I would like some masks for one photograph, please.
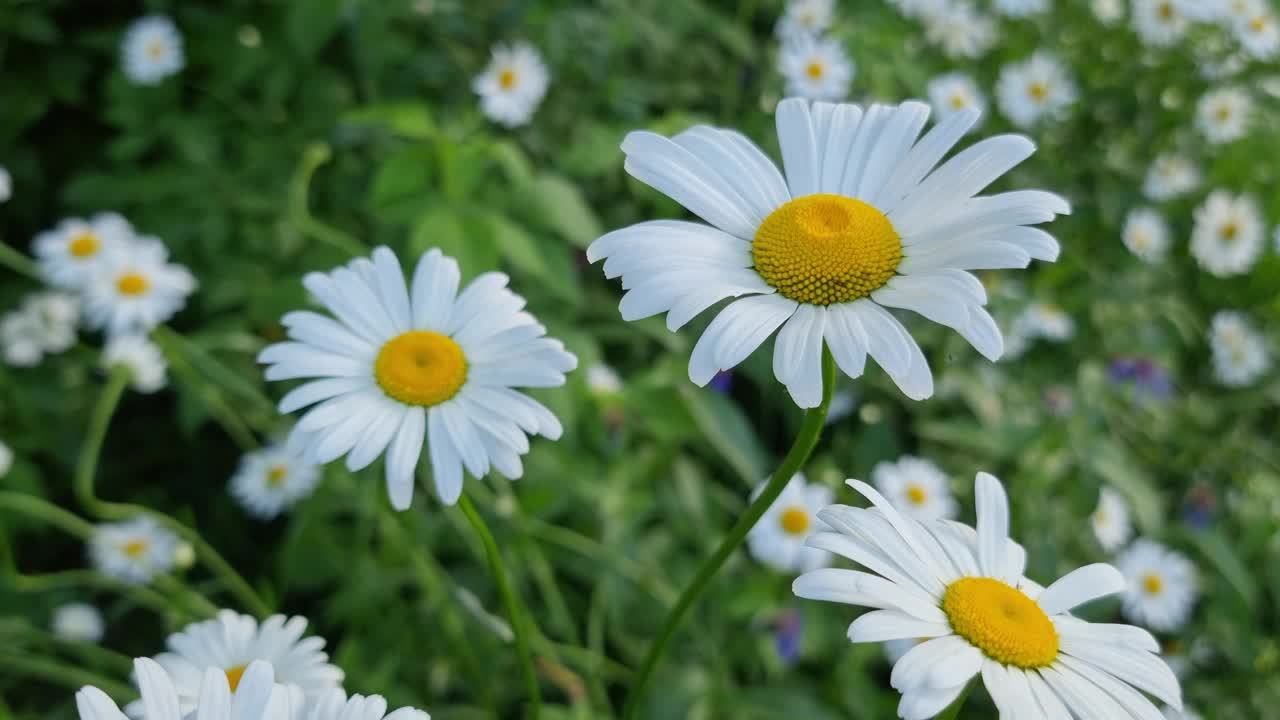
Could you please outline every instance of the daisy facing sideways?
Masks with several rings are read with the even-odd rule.
[[[524,309],[525,300],[506,289],[507,275],[485,272],[459,291],[460,274],[457,262],[434,248],[421,256],[408,286],[399,261],[390,248],[378,247],[369,258],[359,258],[328,273],[310,273],[302,283],[335,317],[308,311],[291,312],[282,319],[290,340],[267,347],[259,356],[267,381],[309,379],[282,398],[279,408],[285,414],[312,405],[289,434],[289,451],[316,465],[327,464],[346,454],[346,468],[357,472],[385,453],[387,485],[392,506],[403,511],[411,504],[416,469],[425,444],[437,495],[447,505],[455,504],[462,492],[463,470],[479,479],[492,469],[513,480],[523,475],[521,456],[529,450],[528,434],[558,439],[562,425],[548,409],[515,388],[559,387],[578,360]]]
[[[1027,266],[1031,259],[1056,260],[1058,243],[1044,231],[1026,226],[1046,222],[1070,209],[1062,198],[1043,191],[1016,191],[982,197],[981,191],[1035,150],[1025,137],[1007,134],[980,141],[943,163],[943,158],[978,119],[977,111],[957,112],[917,141],[930,110],[916,101],[894,106],[815,103],[790,98],[778,104],[776,119],[786,178],[757,146],[735,131],[700,125],[669,138],[647,131],[631,132],[622,143],[628,173],[679,202],[710,225],[674,220],[647,221],[606,234],[587,248],[590,262],[603,260],[606,277],[622,277],[621,316],[632,321],[665,312],[672,331],[724,300],[739,297],[720,310],[695,345],[689,365],[690,380],[703,387],[720,371],[735,367],[777,331],[772,371],[802,409],[818,406],[822,393],[821,362],[823,346],[829,347],[839,368],[850,377],[860,377],[870,355],[911,399],[924,399],[933,393],[933,377],[918,345],[889,308],[908,309],[955,329],[987,358],[997,359],[1004,348],[1000,332],[984,308],[986,290],[968,270]]]
[[[833,505],[820,514],[837,532],[814,534],[809,543],[849,558],[871,572],[828,568],[801,575],[793,584],[797,596],[874,608],[852,622],[847,633],[854,643],[927,638],[894,663],[889,683],[903,695],[897,713],[907,720],[932,718],[951,705],[978,675],[1004,719],[1055,720],[1071,717],[1116,719],[1157,717],[1158,710],[1139,690],[1181,708],[1181,692],[1177,679],[1159,657],[1157,641],[1143,629],[1125,625],[1088,623],[1069,614],[1074,607],[1123,590],[1125,578],[1112,566],[1098,563],[1077,569],[1043,589],[1023,576],[1026,552],[1009,538],[1008,500],[998,479],[979,472],[976,483],[977,530],[953,521],[917,521],[898,513],[886,499],[865,483],[851,480],[849,484],[874,504],[870,509]]]
[[[748,551],[762,564],[783,572],[802,572],[826,566],[829,562],[829,554],[807,546],[805,541],[813,532],[831,529],[816,517],[818,512],[832,502],[832,491],[824,485],[807,483],[804,475],[799,473],[792,477],[779,496],[753,527],[747,537]],[[762,483],[756,490],[756,495],[764,488]]]
[[[493,48],[491,61],[482,74],[473,80],[473,90],[480,98],[482,111],[491,120],[509,128],[519,127],[529,123],[545,95],[549,84],[549,73],[538,51],[527,43],[517,43],[509,46],[500,45]]]
[[[1184,556],[1154,541],[1141,538],[1132,543],[1115,561],[1125,580],[1122,608],[1125,618],[1160,632],[1177,631],[1187,622],[1196,599],[1197,587],[1195,566]]]
[[[1103,487],[1100,492],[1098,506],[1089,518],[1095,537],[1104,550],[1112,553],[1129,540],[1132,533],[1128,504],[1124,497],[1112,488]]]

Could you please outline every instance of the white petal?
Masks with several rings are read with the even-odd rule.
[[[1015,582],[1018,578],[1004,579],[1006,545],[1009,531],[1009,514],[1007,497],[1000,481],[988,473],[980,472],[976,476],[975,493],[978,541],[978,559],[980,568],[985,576]]]
[[[753,296],[734,301],[724,308],[711,323],[695,345],[689,364],[689,377],[695,385],[704,386],[721,370],[731,369],[748,356],[794,313],[798,304],[775,294]]]
[[[436,494],[443,504],[453,506],[461,495],[463,483],[462,463],[445,429],[443,419],[437,408],[432,408],[429,412],[427,420],[428,432],[428,447]]]
[[[877,642],[900,639],[931,638],[951,634],[951,627],[945,623],[933,623],[922,621],[912,616],[893,610],[875,610],[862,615],[851,624],[848,630],[848,637],[853,642]]]
[[[826,322],[826,309],[818,306],[801,304],[780,331],[776,342],[773,367],[776,378],[785,385],[797,405],[802,408],[813,408],[820,404],[823,392],[821,361],[822,357],[822,338]]]
[[[403,271],[398,258],[388,247],[380,246],[373,251],[372,258],[377,280],[376,288],[397,332],[402,333],[411,329],[411,319],[410,300]]]
[[[887,215],[892,214],[901,201],[935,166],[941,159],[972,127],[980,117],[980,113],[972,108],[951,115],[934,126],[909,152],[887,181],[879,197],[878,207]]]
[[[849,103],[841,103],[836,105],[831,113],[830,126],[826,133],[826,137],[820,145],[819,161],[821,165],[821,175],[818,191],[825,193],[840,194],[847,166],[847,160],[856,137],[863,113],[860,106]]]
[[[411,289],[412,328],[444,333],[450,327],[454,303],[460,280],[460,271],[456,260],[446,256],[437,248],[432,248],[421,256],[415,268]],[[471,286],[478,286],[478,278]]]
[[[835,602],[867,607],[875,607],[876,599],[858,588],[856,571],[831,568],[823,568],[808,572],[798,577],[793,583],[793,593],[798,597],[806,599]]]
[[[423,407],[413,407],[406,412],[398,430],[387,451],[386,468],[386,479],[391,504],[394,509],[403,511],[409,508],[412,500],[415,472],[425,436],[426,412]]]
[[[864,371],[868,344],[867,336],[856,312],[846,304],[834,304],[827,307],[827,322],[824,331],[825,344],[830,348],[837,366],[848,376],[852,378],[860,377]]]
[[[696,126],[673,137],[672,141],[689,151],[718,173],[721,180],[728,183],[746,202],[754,212],[754,216],[760,223],[774,210],[788,200],[785,183],[776,168],[769,164],[769,171],[761,175],[758,157],[763,157],[763,153],[753,146],[748,144],[750,156],[743,156],[744,148],[730,133],[707,126]]]
[[[1048,587],[1038,598],[1038,604],[1048,615],[1055,615],[1067,612],[1079,605],[1113,594],[1121,592],[1126,586],[1125,579],[1117,569],[1107,564],[1098,563],[1082,567],[1062,577]]]
[[[933,394],[933,379],[927,363],[918,345],[897,319],[869,299],[861,299],[847,305],[856,313],[866,333],[868,353],[886,372],[909,398],[916,400],[926,399]]]
[[[231,694],[226,673],[218,668],[207,668],[204,673],[199,692],[196,720],[231,720]]]
[[[928,104],[914,101],[908,101],[894,107],[886,118],[884,125],[867,157],[866,166],[860,179],[856,197],[879,208],[880,195],[893,172],[903,161],[908,151],[927,121],[930,111]]]
[[[176,691],[172,682],[160,665],[148,658],[138,658],[133,664],[147,720],[183,720]]]
[[[820,163],[815,135],[808,102],[797,97],[781,100],[775,111],[775,119],[787,182],[792,199],[820,192]]]

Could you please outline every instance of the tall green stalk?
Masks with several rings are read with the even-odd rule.
[[[793,475],[802,468],[817,444],[825,423],[834,387],[835,375],[834,359],[829,350],[824,348],[822,366],[823,396],[818,407],[806,411],[802,426],[791,448],[775,473],[764,488],[726,535],[714,553],[700,568],[692,583],[683,591],[676,604],[668,613],[660,632],[647,653],[636,681],[630,690],[623,713],[624,718],[636,718],[640,700],[666,648],[687,613],[704,592],[725,562],[742,543],[749,532],[781,493]]]

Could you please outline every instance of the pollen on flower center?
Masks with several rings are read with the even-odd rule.
[[[283,484],[288,474],[288,469],[282,465],[276,465],[271,467],[267,474],[267,484],[271,487],[279,488]]]
[[[1029,85],[1028,92],[1032,99],[1039,101],[1046,99],[1048,90],[1044,83],[1034,82]]]
[[[123,551],[126,556],[132,559],[138,559],[146,552],[148,545],[146,540],[136,539],[128,542],[123,546]]]
[[[806,74],[813,79],[818,79],[822,77],[824,73],[824,69],[821,63],[815,61],[809,63],[806,68]]]
[[[950,104],[953,109],[959,110],[964,108],[967,103],[966,99],[963,95],[957,94],[950,97]]]
[[[752,252],[755,270],[770,285],[785,297],[803,303],[819,305],[848,302],[868,296],[891,278],[902,258],[901,240],[889,219],[876,208],[860,200],[832,194],[815,194],[791,200],[772,212],[760,226],[753,241]]]
[[[461,347],[452,339],[442,334],[429,331],[410,331],[393,338],[382,347],[374,363],[375,380],[387,395],[406,404],[430,407],[454,397],[467,379],[468,364]]]
[[[1160,4],[1158,8],[1158,13],[1161,18],[1167,20],[1172,19],[1174,13],[1174,9],[1171,3],[1166,2]]]
[[[907,496],[910,502],[915,505],[920,505],[924,503],[927,498],[927,495],[923,488],[918,485],[911,485],[907,490]]]
[[[1020,591],[998,580],[981,577],[964,577],[947,586],[941,606],[954,631],[989,657],[1003,664],[1028,669],[1048,666],[1058,657],[1059,637],[1047,614],[1032,600]]]
[[[503,70],[499,75],[498,82],[500,87],[505,90],[510,90],[515,85],[516,79],[516,74],[513,69],[508,68]]]
[[[91,232],[85,232],[72,240],[69,244],[68,248],[71,255],[80,258],[84,258],[92,256],[97,253],[100,244],[96,236]]]
[[[1238,226],[1233,222],[1228,222],[1221,227],[1220,234],[1223,239],[1227,241],[1231,241],[1235,240],[1238,234],[1239,230]]]
[[[781,513],[779,521],[783,531],[791,535],[802,535],[809,529],[810,523],[808,511],[801,507],[790,507]]]
[[[1159,595],[1163,588],[1163,581],[1159,575],[1148,573],[1142,577],[1142,585],[1145,592],[1151,595]]]
[[[146,46],[146,53],[151,60],[158,60],[163,56],[165,49],[164,44],[159,41],[153,41]]]
[[[237,689],[240,681],[246,669],[245,665],[239,665],[225,670],[230,691],[234,693]]]
[[[116,286],[119,292],[124,295],[131,296],[137,296],[146,293],[149,288],[149,283],[146,277],[137,273],[130,272],[122,275],[117,278]]]

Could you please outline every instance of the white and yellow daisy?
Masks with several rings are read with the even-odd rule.
[[[748,295],[722,308],[694,347],[689,367],[690,380],[703,387],[721,370],[732,369],[778,330],[772,371],[801,408],[816,407],[821,399],[821,348],[829,347],[839,368],[850,377],[861,377],[869,354],[913,400],[932,395],[933,377],[916,341],[886,308],[907,308],[955,329],[987,358],[999,358],[1003,339],[984,307],[986,291],[967,269],[1025,267],[1031,259],[1055,260],[1059,246],[1046,232],[1026,226],[1049,221],[1070,208],[1060,197],[1043,191],[1018,191],[988,196],[977,194],[1035,150],[1024,136],[1004,135],[978,142],[939,166],[941,159],[979,118],[975,110],[959,112],[916,141],[929,113],[928,105],[912,101],[895,106],[810,103],[790,98],[777,105],[777,125],[786,176],[749,140],[733,131],[700,125],[670,138],[643,131],[630,133],[622,143],[628,173],[684,205],[711,225],[669,220],[647,221],[606,234],[587,249],[590,262],[603,260],[606,277],[621,277],[626,292],[620,306],[624,320],[637,320],[667,311],[667,327],[674,331],[722,300]]]
[[[1118,570],[1106,564],[1089,565],[1071,572],[1044,589],[1023,576],[1026,552],[1009,538],[1009,508],[1003,487],[995,477],[979,472],[976,483],[977,530],[949,520],[919,521],[900,514],[888,500],[862,481],[848,483],[873,503],[873,510],[833,504],[820,514],[837,532],[816,533],[808,543],[854,560],[872,572],[826,568],[801,575],[793,585],[797,596],[877,608],[856,618],[847,631],[853,643],[926,638],[894,664],[889,683],[903,695],[897,713],[907,720],[930,719],[951,705],[979,674],[1002,717],[1037,720],[1077,717],[1102,718],[1151,717],[1158,711],[1140,690],[1181,708],[1179,681],[1158,656],[1159,645],[1149,633],[1133,626],[1088,623],[1069,614],[1075,607],[1122,590],[1126,582]]]
[[[1050,0],[993,0],[992,5],[995,11],[1008,17],[1021,18],[1043,13],[1050,9]]]
[[[480,96],[482,112],[493,121],[509,128],[519,127],[528,124],[546,94],[549,84],[549,73],[538,51],[527,43],[520,42],[509,45],[498,45],[493,48],[490,62],[482,74],[475,78],[472,85],[474,92]]]
[[[1242,313],[1231,311],[1221,311],[1215,314],[1211,324],[1209,342],[1211,349],[1215,377],[1222,384],[1231,387],[1243,387],[1251,385],[1270,368],[1270,357],[1263,338],[1252,326]]]
[[[75,642],[98,643],[104,635],[105,625],[101,612],[95,606],[84,603],[69,603],[54,609],[50,625],[51,632],[58,638]]]
[[[134,230],[125,218],[115,213],[99,213],[87,221],[77,218],[64,219],[55,229],[39,233],[34,239],[32,249],[42,274],[47,282],[55,287],[76,290],[81,289],[99,270],[105,258],[125,250],[134,237]]]
[[[103,263],[84,286],[83,295],[85,322],[90,327],[103,330],[110,335],[146,332],[169,319],[185,306],[186,299],[196,288],[195,278],[184,266],[168,262],[168,252],[162,242],[153,237],[140,237],[130,242],[127,247],[104,258]]]
[[[415,471],[425,440],[437,496],[446,504],[455,504],[462,490],[463,469],[479,479],[492,469],[513,480],[523,475],[521,456],[529,451],[528,434],[557,439],[563,429],[549,409],[514,388],[561,387],[578,360],[523,308],[526,301],[506,288],[508,277],[498,272],[484,273],[459,292],[459,264],[435,248],[421,256],[409,288],[394,252],[379,246],[370,259],[360,258],[329,273],[310,273],[303,284],[338,320],[312,312],[291,312],[282,319],[291,340],[268,347],[259,356],[268,380],[313,379],[284,396],[279,409],[285,414],[314,404],[290,433],[291,450],[315,464],[327,464],[346,454],[350,471],[361,470],[385,452],[387,487],[393,507],[408,509],[413,493]]]
[[[1268,60],[1275,57],[1280,48],[1280,24],[1274,11],[1260,0],[1252,0],[1248,4],[1248,9],[1233,20],[1232,27],[1234,34],[1244,51],[1250,56],[1259,60]]]
[[[1149,198],[1159,201],[1167,200],[1188,193],[1198,188],[1201,180],[1199,169],[1193,161],[1184,155],[1172,153],[1158,155],[1152,164],[1144,180],[1143,191]]]
[[[133,83],[146,86],[159,84],[163,80],[180,72],[185,65],[183,37],[171,19],[165,16],[153,15],[135,20],[125,33],[121,48],[123,68],[126,76]]]
[[[1133,0],[1131,4],[1132,24],[1136,33],[1145,44],[1156,47],[1168,47],[1179,41],[1186,33],[1190,27],[1190,22],[1177,0]]]
[[[939,120],[945,119],[963,110],[975,110],[980,113],[980,119],[986,115],[987,107],[987,100],[971,76],[960,72],[952,72],[935,77],[929,81],[927,92],[933,111]]]
[[[1125,10],[1124,0],[1091,0],[1090,6],[1095,18],[1104,25],[1113,25],[1123,18]]]
[[[12,468],[14,457],[12,449],[2,441],[0,441],[0,478],[5,477]]]
[[[789,95],[816,100],[841,100],[847,96],[856,69],[841,43],[837,39],[803,36],[783,45],[779,57],[779,69],[786,81],[786,90]]]
[[[1248,92],[1238,87],[1224,87],[1206,92],[1198,102],[1196,110],[1196,125],[1207,140],[1213,144],[1222,144],[1239,139],[1247,133],[1253,110],[1253,101]]]
[[[750,531],[747,537],[747,545],[752,556],[764,565],[783,572],[803,572],[827,566],[830,559],[829,554],[807,546],[804,541],[813,533],[832,529],[818,518],[818,512],[831,503],[833,497],[830,488],[816,483],[808,484],[803,474],[798,473],[792,477],[779,496]],[[764,487],[763,482],[753,493],[753,499]]]
[[[1202,205],[1195,210],[1190,252],[1202,268],[1214,276],[1224,277],[1246,273],[1254,266],[1264,249],[1264,229],[1261,215],[1252,197],[1248,195],[1233,195],[1225,191],[1218,190],[1211,193]]]
[[[775,32],[784,43],[793,42],[803,37],[817,37],[830,28],[834,17],[834,0],[788,0],[783,14],[779,19]]]
[[[956,1],[940,3],[921,15],[924,24],[926,39],[950,58],[957,59],[963,58],[972,59],[986,54],[996,42],[998,29],[995,20],[980,12],[970,2]]]
[[[376,695],[367,696],[355,695],[347,697],[345,691],[336,688],[327,691],[316,701],[309,703],[306,712],[295,715],[293,720],[430,720],[430,715],[423,711],[407,707],[398,709],[388,714],[386,701],[382,696]]]
[[[312,494],[320,479],[320,468],[291,452],[285,444],[277,443],[247,453],[242,457],[238,468],[230,482],[230,492],[246,511],[261,519],[268,520]]]
[[[1100,492],[1098,506],[1090,516],[1090,521],[1094,535],[1105,551],[1113,552],[1130,540],[1132,533],[1128,504],[1124,497],[1110,487],[1103,487]]]
[[[1137,257],[1148,262],[1155,262],[1165,259],[1169,245],[1169,229],[1163,217],[1158,211],[1151,208],[1137,208],[1128,213],[1122,233],[1122,242]]]
[[[602,363],[598,363],[586,368],[586,383],[592,394],[602,397],[609,397],[619,394],[624,387],[621,379],[613,368]]]
[[[130,715],[136,720],[186,720],[191,717],[200,720],[287,720],[301,714],[301,700],[286,688],[273,682],[273,670],[268,662],[255,662],[246,669],[240,682],[240,691],[233,695],[225,674],[211,670],[198,679],[198,691],[188,710],[181,707],[175,682],[160,665],[146,657],[134,660],[134,676],[142,698],[129,706],[129,716],[124,715],[106,693],[92,686],[85,686],[75,695],[80,720],[127,720]]]
[[[129,582],[141,584],[149,582],[155,575],[167,572],[174,567],[177,538],[171,531],[160,526],[150,517],[144,516],[122,522],[97,525],[89,542],[89,555],[94,568],[105,575]]]
[[[880,462],[873,468],[871,477],[875,487],[899,511],[918,520],[926,520],[954,517],[957,511],[956,504],[952,496],[948,478],[935,464],[928,460],[906,455],[893,462]]]
[[[996,90],[997,101],[1003,114],[1019,127],[1030,127],[1046,119],[1054,119],[1062,116],[1077,99],[1078,93],[1076,85],[1067,68],[1053,55],[1044,51],[1037,51],[1024,61],[1007,65],[1001,69]]]
[[[1171,632],[1180,629],[1189,618],[1197,596],[1196,568],[1185,556],[1151,540],[1140,538],[1132,543],[1115,561],[1124,578],[1125,587],[1122,597],[1122,611],[1126,618],[1159,632]]]
[[[111,337],[102,351],[101,366],[108,373],[116,367],[121,366],[128,368],[130,375],[130,385],[135,391],[146,394],[156,393],[167,385],[167,362],[158,347],[144,336],[137,334],[125,334]]]
[[[344,677],[343,671],[328,662],[328,655],[323,652],[324,640],[315,636],[303,637],[307,624],[306,618],[273,615],[260,623],[253,617],[222,609],[215,618],[191,624],[166,639],[167,651],[153,658],[173,680],[177,701],[184,715],[196,708],[203,680],[212,671],[220,674],[226,679],[233,697],[238,699],[253,665],[266,664],[274,669],[274,682],[297,691],[308,703],[317,701],[332,689],[341,687]],[[136,705],[128,708],[131,714]]]
[[[1028,340],[1043,339],[1058,343],[1069,341],[1074,335],[1075,325],[1073,318],[1060,307],[1051,303],[1035,302],[1025,307],[1015,320],[1012,333]]]

